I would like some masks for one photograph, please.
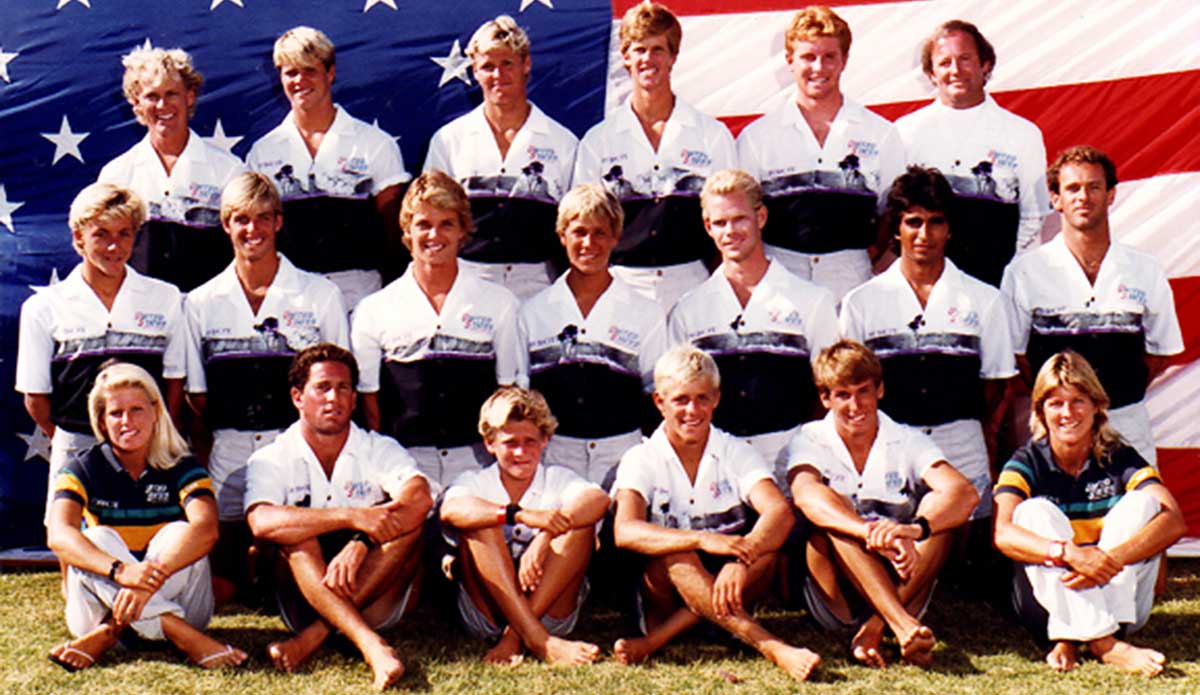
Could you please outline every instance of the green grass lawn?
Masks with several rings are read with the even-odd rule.
[[[479,662],[484,646],[463,637],[453,623],[428,608],[387,634],[409,667],[398,690],[437,693],[605,694],[610,693],[818,693],[923,694],[970,693],[1003,694],[1200,693],[1200,560],[1173,560],[1167,594],[1159,602],[1148,625],[1133,641],[1162,650],[1170,659],[1166,672],[1155,680],[1122,674],[1089,659],[1073,674],[1054,674],[1043,665],[1041,653],[1023,631],[1005,618],[1002,607],[969,602],[942,594],[926,618],[940,640],[931,671],[896,665],[881,672],[857,666],[849,659],[845,643],[824,636],[799,614],[767,609],[760,616],[773,632],[820,653],[824,659],[812,682],[797,685],[759,657],[725,645],[689,640],[673,646],[646,665],[626,668],[610,660],[612,642],[624,629],[623,617],[605,606],[589,605],[576,636],[601,643],[607,656],[598,665],[574,669],[549,668],[531,660],[514,669],[498,669]],[[217,638],[245,648],[252,655],[248,666],[237,671],[206,672],[187,664],[173,652],[110,652],[93,668],[71,675],[46,660],[47,649],[67,638],[55,572],[0,573],[0,692],[9,695],[69,693],[127,695],[174,693],[283,695],[368,692],[369,671],[359,658],[328,648],[294,675],[275,673],[265,655],[266,644],[285,635],[280,619],[235,606],[221,611],[210,628]]]

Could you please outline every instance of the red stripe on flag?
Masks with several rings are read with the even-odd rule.
[[[798,10],[806,4],[796,0],[742,0],[738,2],[719,2],[696,0],[665,0],[664,4],[678,17],[778,11]],[[821,4],[833,7],[840,6],[881,4],[897,4],[897,2],[911,2],[916,0],[827,0]],[[640,4],[643,0],[612,0],[614,17],[619,18],[630,8]]]
[[[1200,358],[1200,277],[1188,277],[1174,278],[1170,280],[1184,343],[1184,352],[1171,358],[1169,364],[1174,365],[1186,364]]]
[[[1036,123],[1043,131],[1048,156],[1052,158],[1061,150],[1076,144],[1090,144],[1107,152],[1117,162],[1120,179],[1127,181],[1148,178],[1156,175],[1200,171],[1200,97],[1200,70],[1142,77],[995,93],[994,97],[999,104]],[[870,105],[872,110],[892,121],[927,104],[928,100]],[[721,117],[735,134],[759,115]]]
[[[1158,466],[1162,478],[1180,505],[1184,518],[1187,523],[1189,536],[1200,536],[1200,449],[1192,448],[1158,448],[1157,452]]]

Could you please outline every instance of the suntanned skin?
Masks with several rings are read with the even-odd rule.
[[[248,510],[246,519],[255,537],[281,545],[281,556],[305,599],[321,617],[290,639],[268,645],[268,652],[277,669],[292,672],[308,659],[334,630],[344,633],[358,648],[373,672],[372,688],[382,691],[396,682],[404,672],[404,664],[386,641],[371,627],[390,615],[415,577],[418,566],[421,525],[433,502],[425,479],[416,477],[407,480],[388,502],[368,508],[306,508],[260,503]],[[292,400],[300,414],[301,434],[329,477],[350,433],[349,425],[356,397],[349,367],[341,362],[328,361],[312,364],[303,389],[292,388]],[[319,536],[339,530],[358,530],[368,535],[377,546],[372,548],[352,539],[327,564],[321,550]]]
[[[207,555],[217,539],[217,514],[215,501],[209,497],[193,497],[184,507],[186,529],[157,559],[121,565],[114,578],[121,587],[109,618],[86,635],[52,649],[50,654],[77,668],[86,668],[108,649],[115,645],[121,632],[140,617],[146,604],[172,575]],[[119,463],[135,480],[144,473],[157,416],[148,394],[139,387],[122,387],[109,390],[106,396],[105,437]],[[47,543],[63,563],[97,575],[107,575],[115,559],[95,545],[81,530],[83,507],[74,500],[56,499],[51,508]],[[197,663],[206,668],[242,664],[248,656],[242,650],[230,649],[173,615],[165,615],[160,618],[165,637]],[[86,658],[70,650],[86,654]]]
[[[925,472],[923,482],[929,487],[916,512],[927,519],[934,534],[920,542],[921,528],[915,523],[903,524],[887,519],[868,521],[859,516],[851,502],[824,483],[817,467],[803,463],[790,474],[793,499],[815,528],[806,551],[810,573],[830,608],[843,620],[852,617],[851,601],[865,600],[876,610],[851,640],[852,656],[866,665],[882,668],[887,665],[879,649],[885,628],[890,628],[898,639],[903,660],[918,666],[930,666],[936,640],[932,631],[916,618],[952,545],[953,537],[949,532],[966,522],[979,497],[969,482],[945,461],[938,461]],[[838,384],[821,390],[822,403],[834,414],[835,428],[861,474],[878,431],[877,403],[883,394],[883,385],[868,381],[856,384]]]
[[[1141,488],[1156,498],[1161,506],[1159,513],[1138,533],[1122,544],[1106,552],[1098,547],[1066,543],[1063,561],[1069,570],[1061,579],[1069,589],[1081,590],[1106,584],[1126,566],[1152,557],[1162,552],[1186,532],[1186,526],[1177,502],[1166,486],[1157,483]],[[1054,460],[1062,471],[1078,477],[1093,449],[1094,434],[1093,423],[1099,408],[1086,394],[1070,386],[1060,386],[1051,391],[1043,403],[1042,410]],[[1014,524],[1012,520],[1015,509],[1022,499],[1009,491],[995,495],[995,544],[998,550],[1015,562],[1030,564],[1045,561],[1051,540]],[[1156,650],[1140,648],[1116,638],[1114,633],[1086,643],[1088,650],[1103,662],[1122,670],[1152,676],[1160,674],[1166,662],[1165,656]],[[1070,641],[1058,641],[1046,657],[1047,664],[1056,671],[1070,671],[1078,664],[1078,647]]]
[[[574,611],[595,541],[595,525],[608,507],[608,497],[597,488],[577,496],[559,509],[520,509],[515,520],[539,531],[522,556],[516,569],[503,534],[505,506],[472,496],[454,497],[442,502],[441,521],[459,531],[463,586],[477,608],[494,626],[507,621],[499,641],[484,655],[484,660],[495,665],[516,665],[524,648],[549,664],[576,665],[591,663],[599,656],[599,647],[588,642],[567,640],[550,635],[540,620],[545,615],[564,619]],[[549,439],[533,422],[511,420],[484,442],[499,465],[501,482],[511,503],[517,504],[531,485]]]
[[[784,497],[770,480],[761,480],[749,491],[750,504],[761,516],[745,537],[713,532],[664,528],[647,521],[647,502],[636,490],[619,490],[614,525],[615,545],[648,556],[648,566],[641,583],[648,631],[644,637],[619,639],[614,645],[614,655],[620,663],[631,664],[643,661],[702,618],[717,624],[779,666],[796,680],[806,680],[821,658],[809,650],[790,646],[753,620],[746,608],[768,588],[778,553],[792,525],[792,515]],[[705,378],[682,384],[673,384],[654,393],[654,400],[664,418],[665,434],[694,484],[711,428],[711,418],[719,399],[719,391]],[[731,558],[714,577],[702,564],[698,551]]]

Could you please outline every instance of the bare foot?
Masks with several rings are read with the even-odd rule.
[[[855,660],[867,666],[881,669],[886,667],[886,663],[879,650],[883,635],[885,624],[877,618],[872,618],[863,625],[852,639],[851,643],[852,655]]]
[[[372,670],[374,675],[372,687],[375,691],[383,691],[398,681],[404,672],[404,666],[394,649],[382,641],[374,647],[363,651],[364,658]]]
[[[936,639],[931,629],[923,625],[917,625],[908,635],[900,639],[901,655],[906,662],[921,667],[929,667],[932,663],[932,651],[936,644]]]
[[[293,672],[312,656],[322,643],[324,639],[311,639],[309,630],[305,630],[287,640],[269,644],[267,650],[273,665],[278,669],[289,673]]]
[[[239,666],[243,664],[248,657],[247,653],[228,644],[221,649],[196,660],[196,664],[201,667],[207,669],[214,669],[226,666]]]
[[[1089,646],[1092,653],[1105,663],[1129,672],[1138,673],[1150,677],[1157,675],[1162,671],[1166,661],[1165,656],[1161,653],[1151,649],[1137,647],[1109,636],[1092,642]]]
[[[642,662],[652,654],[654,650],[649,644],[647,638],[623,638],[616,641],[613,647],[614,657],[619,664],[626,665],[633,665]]]
[[[1074,642],[1064,641],[1056,642],[1050,653],[1048,652],[1045,658],[1046,663],[1054,670],[1060,672],[1064,672],[1072,670],[1077,667],[1078,663],[1077,655],[1078,651],[1077,647]]]
[[[806,680],[813,670],[820,662],[820,656],[808,649],[795,647],[784,644],[780,644],[768,651],[767,655],[770,660],[789,674],[793,679],[801,681]]]
[[[544,648],[545,652],[542,658],[550,665],[579,665],[592,663],[598,658],[600,651],[598,646],[587,642],[566,640],[551,636],[547,640]]]
[[[88,633],[77,639],[55,646],[49,651],[48,658],[68,671],[75,671],[92,666],[97,659],[117,642],[118,633],[109,622],[104,622]]]
[[[490,649],[483,657],[484,661],[493,665],[510,667],[519,665],[523,661],[522,644],[519,636],[515,631],[506,628],[497,644]]]

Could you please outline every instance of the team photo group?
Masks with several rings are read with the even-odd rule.
[[[1118,163],[1085,143],[1048,155],[1038,126],[996,104],[986,87],[998,58],[982,27],[957,19],[932,28],[920,50],[921,70],[937,92],[933,102],[891,123],[841,92],[840,76],[853,54],[851,27],[831,8],[807,6],[781,28],[793,96],[737,133],[678,97],[670,84],[683,29],[667,6],[643,1],[619,19],[620,54],[632,92],[580,138],[529,101],[530,35],[507,14],[478,26],[464,50],[483,103],[435,132],[419,175],[409,174],[394,137],[337,106],[335,45],[320,29],[300,25],[278,36],[271,56],[290,112],[240,159],[190,129],[204,79],[186,51],[145,45],[123,55],[123,93],[146,134],[73,199],[68,234],[81,260],[63,281],[38,291],[21,306],[16,381],[28,414],[52,441],[44,526],[59,565],[69,640],[49,648],[49,659],[70,672],[94,666],[117,644],[166,640],[200,668],[239,668],[253,657],[207,632],[215,609],[264,587],[290,635],[266,647],[271,667],[292,673],[337,635],[354,645],[381,691],[405,674],[405,659],[383,634],[426,603],[457,617],[462,635],[499,667],[534,658],[556,665],[645,662],[677,638],[738,640],[799,681],[818,670],[822,656],[794,641],[815,630],[841,638],[856,663],[932,666],[939,639],[925,617],[940,580],[1002,572],[1002,600],[1058,672],[1090,659],[1147,677],[1163,672],[1166,655],[1136,643],[1166,576],[1164,551],[1186,531],[1179,505],[1158,475],[1145,390],[1184,346],[1171,288],[1157,258],[1111,240]],[[591,594],[627,606],[628,636],[601,646],[576,627]],[[755,616],[764,598],[793,612],[798,626],[785,641]]]

